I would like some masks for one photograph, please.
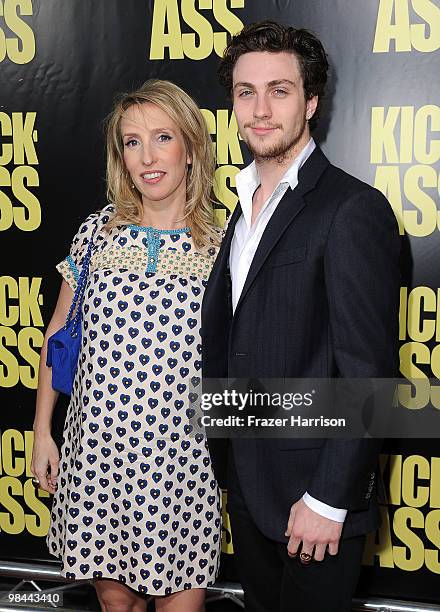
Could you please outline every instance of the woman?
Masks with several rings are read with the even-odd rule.
[[[103,612],[146,611],[147,596],[155,596],[156,611],[202,611],[206,586],[214,582],[219,562],[220,530],[220,500],[204,438],[188,434],[188,397],[190,376],[200,376],[200,308],[204,288],[217,252],[220,233],[215,225],[211,196],[214,165],[211,140],[199,109],[187,94],[169,81],[149,80],[136,92],[123,96],[112,111],[107,126],[107,180],[110,205],[86,218],[73,240],[70,255],[57,266],[64,278],[55,311],[47,330],[41,358],[34,430],[35,434],[32,470],[41,487],[54,495],[48,542],[50,552],[62,560],[62,573],[68,578],[94,580]],[[65,426],[61,460],[50,432],[51,417],[57,394],[51,387],[51,371],[46,364],[47,339],[64,324],[88,244],[92,238],[93,247],[83,305],[82,346]]]

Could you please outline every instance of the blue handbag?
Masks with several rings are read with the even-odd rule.
[[[74,296],[67,317],[65,325],[48,339],[46,365],[52,368],[52,386],[54,390],[70,395],[72,391],[73,383],[77,368],[81,343],[82,304],[84,296],[93,244],[93,238],[96,231],[96,226],[89,242]]]

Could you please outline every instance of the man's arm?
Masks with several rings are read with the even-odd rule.
[[[379,191],[366,189],[339,206],[330,230],[325,258],[325,278],[329,307],[329,318],[331,339],[339,377],[348,378],[392,378],[398,375],[398,320],[400,277],[399,267],[400,241],[396,220],[389,204]],[[381,444],[381,440],[346,440],[328,439],[322,449],[318,465],[308,489],[310,495],[331,506],[349,509],[360,509],[368,507],[370,486],[376,467]]]
[[[367,188],[343,202],[336,213],[329,234],[325,258],[325,278],[329,307],[330,335],[339,376],[347,378],[392,378],[398,374],[398,309],[400,278],[399,269],[400,239],[395,218],[387,201],[378,191]],[[336,509],[360,510],[368,507],[381,445],[381,440],[346,440],[328,439],[323,446],[317,467],[306,492],[319,502]],[[287,532],[291,537],[289,552],[295,553],[300,540],[307,549],[316,537],[320,538],[315,551],[325,549],[326,532],[334,540],[338,523],[328,517],[328,513],[317,507],[313,510],[305,504],[305,499],[293,505]],[[330,552],[337,550],[334,545],[329,547]]]

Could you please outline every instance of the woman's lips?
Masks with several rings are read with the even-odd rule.
[[[141,178],[144,183],[151,184],[155,184],[161,181],[161,180],[165,175],[166,173],[162,171],[156,171],[154,172],[142,173]]]

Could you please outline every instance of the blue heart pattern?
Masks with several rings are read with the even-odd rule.
[[[133,270],[121,260],[116,268],[98,268],[90,274],[84,302],[83,341],[77,374],[65,423],[57,490],[53,502],[48,540],[49,552],[62,560],[63,576],[74,579],[113,578],[144,594],[163,595],[189,588],[203,588],[214,583],[218,569],[220,550],[220,498],[205,440],[202,436],[188,437],[189,379],[200,372],[200,305],[206,281],[192,274],[162,274]],[[132,228],[112,228],[99,245],[104,253],[107,244],[144,249],[145,233]],[[172,249],[176,257],[194,249],[190,234],[166,234],[161,235],[161,249]],[[75,261],[80,261],[79,247],[85,247],[93,216],[82,227],[71,252]],[[101,214],[108,214],[113,209],[106,207]]]

